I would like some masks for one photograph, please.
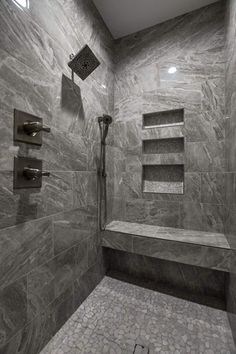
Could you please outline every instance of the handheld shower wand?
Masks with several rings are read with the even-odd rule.
[[[107,219],[107,189],[106,180],[107,176],[106,171],[106,140],[108,133],[109,127],[112,122],[112,117],[108,115],[102,115],[104,116],[98,117],[98,120],[101,138],[100,151],[100,157],[99,178],[99,225],[100,231],[104,230],[106,225]],[[104,199],[104,210],[103,221],[102,218],[102,203]]]

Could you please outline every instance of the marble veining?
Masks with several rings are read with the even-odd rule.
[[[165,139],[172,138],[180,138],[184,136],[183,133],[184,129],[183,128],[183,123],[180,124],[182,125],[177,126],[179,125],[160,127],[150,127],[142,130],[142,140]]]
[[[151,354],[158,353],[173,353],[210,354],[214,353],[229,354],[234,353],[235,350],[226,312],[197,304],[134,285],[119,281],[109,277],[105,277],[92,293],[72,316],[46,347],[39,354],[72,354],[109,353],[130,354],[134,352],[134,347],[136,343],[147,346]]]
[[[224,174],[226,166],[233,175],[235,163],[235,124],[231,118],[228,128],[224,113],[224,85],[225,65],[224,46],[225,30],[223,21],[224,3],[220,2],[120,40],[114,43],[91,0],[74,0],[30,1],[30,8],[21,9],[11,0],[1,0],[0,5],[0,101],[1,105],[0,160],[0,256],[1,282],[0,291],[1,329],[0,354],[37,354],[90,293],[104,274],[100,236],[97,231],[96,178],[99,134],[96,117],[104,113],[113,114],[115,122],[112,127],[113,134],[109,136],[108,162],[109,218],[152,224],[133,234],[126,224],[121,231],[108,230],[104,245],[152,257],[167,259],[227,271],[232,265],[232,253],[223,234],[225,216],[228,217],[227,235],[234,234],[236,207],[232,205],[235,181]],[[106,278],[97,292],[75,314],[77,326],[69,340],[60,347],[53,348],[57,354],[82,352],[125,353],[133,352],[134,342],[140,340],[150,346],[150,350],[198,353],[229,353],[231,349],[231,338],[224,315],[156,294],[147,309],[143,303],[134,303],[120,290],[123,286]],[[185,194],[180,196],[143,194],[141,189],[142,149],[141,140],[177,138],[185,135],[186,141]],[[51,136],[44,136],[44,144],[40,150],[21,144],[12,147],[12,116],[14,107],[41,116],[52,129]],[[12,189],[13,156],[29,156],[43,159],[44,168],[50,170],[52,179],[44,181],[41,192],[14,193]],[[75,84],[70,80],[71,73],[67,65],[69,54],[81,48],[85,43],[89,44],[101,62],[100,67],[83,83],[75,76]],[[184,108],[184,126],[169,127],[164,130],[151,127],[142,133],[142,115],[150,113]],[[234,58],[234,19],[231,18],[229,56],[226,67],[228,75],[227,82],[232,89],[226,96],[227,102],[233,102],[235,88]],[[172,76],[168,75],[168,68],[175,64],[178,72]],[[228,211],[223,204],[225,196],[231,200]],[[131,288],[132,301],[140,290]],[[225,146],[230,155],[225,158]],[[191,232],[182,228],[201,230]],[[233,103],[231,112],[233,117],[235,108]],[[223,140],[229,137],[228,146]],[[70,325],[65,332],[70,332]]]
[[[135,223],[126,222],[122,221],[113,221],[106,226],[106,230],[123,233],[146,237],[156,238],[179,242],[190,243],[201,245],[210,246],[228,249],[230,248],[229,244],[224,234],[218,233],[214,233],[198,231],[165,227]]]
[[[224,233],[224,222],[226,217],[224,184],[226,163],[225,152],[226,123],[224,106],[225,102],[225,70],[226,66],[225,45],[225,25],[224,16],[226,5],[222,0],[211,5],[118,40],[115,47],[115,123],[117,127],[113,137],[114,145],[123,151],[126,161],[126,173],[133,173],[132,178],[122,180],[119,175],[120,186],[119,191],[115,192],[115,198],[121,198],[120,190],[126,206],[123,212],[126,221],[184,228],[220,233]],[[139,179],[142,175],[142,161],[147,164],[171,162],[176,163],[184,163],[184,195],[154,193],[142,193],[142,184]],[[163,156],[162,161],[159,156],[143,156],[139,141],[147,140],[177,138],[183,135],[185,139],[184,156]],[[184,125],[161,128],[153,125],[180,121]],[[173,66],[177,68],[173,75],[167,71]],[[165,201],[164,207],[155,201]],[[112,220],[120,219],[117,215],[113,214]],[[231,154],[232,161],[235,154]],[[174,204],[176,211],[172,209]]]
[[[96,117],[105,113],[113,115],[114,98],[113,93],[114,70],[113,55],[113,40],[91,0],[55,0],[29,1],[29,7],[17,6],[18,1],[2,0],[0,6],[0,167],[0,306],[0,354],[37,354],[94,288],[104,274],[99,236],[97,230],[97,164],[99,131]],[[20,144],[13,144],[13,114],[14,108],[42,117],[44,124],[50,126],[52,133],[43,135],[43,144],[40,149],[32,145]],[[24,190],[17,192],[13,190],[13,161],[15,156],[23,156],[43,159],[43,169],[50,171],[51,177],[43,179],[42,190]],[[99,59],[102,65],[83,83],[76,75],[73,83],[68,65],[69,55],[81,49],[85,44],[89,45]]]
[[[182,153],[164,153],[162,154],[146,154],[142,155],[142,164],[145,165],[183,165],[184,163],[184,154]]]
[[[229,0],[227,4],[226,29],[227,27],[226,40],[226,100],[225,109],[227,118],[226,121],[226,169],[227,173],[225,181],[226,193],[226,209],[227,207],[225,227],[227,237],[235,256],[236,242],[236,222],[235,224],[236,206],[235,200],[236,196],[235,182],[236,160],[235,148],[236,124],[236,103],[235,99],[236,95],[236,46],[235,42],[236,34],[236,0]],[[235,276],[235,264],[232,264],[231,271],[229,278],[227,293],[227,308],[230,322],[234,337],[236,341],[236,304],[235,299],[236,299]]]
[[[223,234],[204,233],[192,231],[179,229],[153,226],[146,225],[144,220],[144,225],[133,223],[116,221],[111,223],[111,231],[109,228],[102,232],[102,245],[106,248],[116,250],[125,251],[133,255],[140,255],[173,262],[210,269],[223,271],[228,273],[234,263],[234,254]]]

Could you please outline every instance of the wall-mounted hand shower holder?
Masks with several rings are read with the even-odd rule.
[[[42,160],[37,160],[39,159],[20,157],[15,157],[14,160],[14,189],[37,188],[41,188],[42,184],[42,177],[46,176],[48,177],[50,176],[50,172],[42,170]]]
[[[43,121],[42,118],[35,116],[25,112],[20,111],[15,109],[14,112],[14,141],[27,143],[41,146],[42,144],[42,132],[47,132],[48,134],[51,130],[50,128],[43,125]]]

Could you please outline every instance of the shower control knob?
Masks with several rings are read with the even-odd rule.
[[[48,132],[48,133],[52,130],[49,127],[43,126],[42,122],[34,121],[28,121],[24,123],[23,126],[24,131],[29,135],[34,137],[35,136],[41,131]]]
[[[25,167],[23,171],[23,174],[26,179],[35,181],[36,180],[44,176],[50,177],[50,172],[40,170],[40,169],[35,168]]]

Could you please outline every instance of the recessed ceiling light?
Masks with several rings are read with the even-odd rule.
[[[170,67],[168,70],[169,75],[170,74],[172,74],[176,73],[177,69],[176,67]]]

